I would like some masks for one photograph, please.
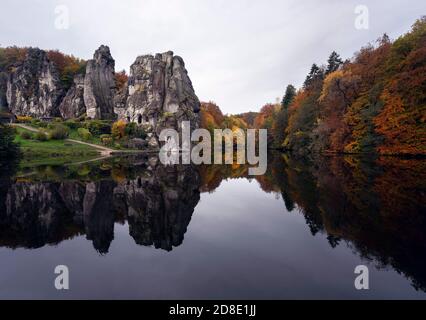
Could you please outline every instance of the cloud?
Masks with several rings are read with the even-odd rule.
[[[128,69],[138,55],[172,50],[184,59],[197,94],[201,100],[214,100],[226,113],[237,113],[249,110],[259,110],[263,104],[273,101],[282,95],[288,82],[300,86],[312,63],[324,63],[331,51],[335,50],[348,59],[362,46],[374,40],[386,31],[393,38],[405,32],[426,8],[426,2],[393,0],[382,3],[375,1],[363,1],[370,9],[370,30],[358,30],[354,28],[355,7],[361,3],[352,0],[346,1],[331,0],[318,2],[313,0],[299,1],[268,0],[264,1],[237,0],[233,1],[167,0],[126,1],[38,0],[33,1],[13,0],[2,0],[2,11],[0,45],[36,46],[47,49],[57,49],[87,59],[91,57],[95,49],[101,44],[108,44],[116,61],[116,69]],[[70,26],[67,30],[55,29],[55,7],[59,5],[69,6]]]

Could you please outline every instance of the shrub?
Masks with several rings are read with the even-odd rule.
[[[30,123],[33,118],[29,116],[16,116],[16,121],[19,123]]]
[[[65,120],[64,125],[68,127],[69,129],[74,130],[80,127],[80,123],[79,123],[73,119],[70,119],[66,121]]]
[[[36,127],[40,125],[41,121],[38,119],[33,119],[30,121],[31,125]]]
[[[50,138],[56,140],[62,140],[68,138],[69,134],[69,128],[61,124],[54,124],[52,127],[51,131],[49,133]]]
[[[162,116],[165,120],[166,119],[170,117],[173,117],[174,114],[170,112],[164,112]]]
[[[114,139],[119,139],[123,138],[126,134],[126,126],[127,126],[126,122],[122,120],[119,120],[113,123],[112,128],[111,132]]]
[[[28,131],[23,131],[20,133],[20,137],[23,139],[27,140],[32,139],[32,134]]]
[[[133,136],[136,133],[137,129],[137,124],[133,122],[130,122],[129,124],[128,122],[125,128],[125,134],[129,136]]]
[[[100,138],[101,140],[105,138],[111,138],[113,137],[109,134],[104,134],[100,135]]]
[[[111,137],[103,137],[105,138],[101,138],[101,141],[103,145],[107,146],[111,146],[113,143],[113,138]]]
[[[89,130],[92,135],[98,136],[102,134],[110,134],[111,132],[111,122],[103,120],[89,120],[85,122],[85,128]]]
[[[140,127],[138,127],[136,133],[134,135],[135,138],[139,138],[144,139],[148,136],[147,135],[144,129]]]
[[[79,128],[78,130],[78,134],[82,139],[86,141],[91,139],[92,137],[92,135],[88,129],[83,128]]]
[[[138,138],[145,139],[147,135],[144,129],[133,122],[129,123],[127,123],[125,130],[125,134],[133,138]]]
[[[35,132],[34,139],[35,139],[42,142],[48,140],[48,136],[45,131],[41,130],[39,130],[36,134]]]

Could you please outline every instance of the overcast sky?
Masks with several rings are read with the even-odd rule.
[[[376,39],[385,32],[393,39],[408,31],[415,20],[426,13],[426,0],[355,1],[329,0],[287,0],[131,0],[125,1],[91,0],[32,0],[0,0],[0,45],[32,46],[47,49],[56,49],[86,59],[91,58],[96,48],[103,44],[109,45],[116,64],[116,70],[128,69],[138,55],[171,50],[183,57],[197,95],[203,101],[215,101],[225,113],[237,113],[250,110],[256,111],[267,102],[273,102],[282,95],[288,82],[300,87],[313,62],[324,64],[330,52],[335,50],[345,58],[350,58],[359,48]],[[355,8],[359,5],[366,5],[369,10],[369,30],[355,28]],[[63,30],[64,20],[57,18],[64,12],[59,5],[65,5],[69,13],[69,27]]]

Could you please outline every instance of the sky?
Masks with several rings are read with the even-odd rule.
[[[281,99],[288,83],[300,88],[312,63],[323,64],[334,49],[344,58],[351,58],[361,47],[373,42],[385,32],[393,39],[407,32],[416,19],[426,14],[426,1],[422,0],[354,0],[261,0],[124,0],[120,1],[106,0],[0,0],[0,46],[31,46],[46,49],[55,49],[85,59],[90,59],[97,48],[102,44],[108,45],[116,62],[116,71],[129,68],[138,55],[159,53],[171,50],[183,58],[196,93],[201,101],[215,101],[224,113],[234,114],[249,111],[258,111],[264,104]],[[359,24],[362,17],[362,29]]]

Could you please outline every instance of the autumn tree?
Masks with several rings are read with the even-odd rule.
[[[115,73],[115,80],[116,88],[121,91],[122,90],[124,89],[128,81],[128,75],[127,75],[125,70],[122,70],[122,71]]]
[[[28,48],[21,48],[14,46],[13,47],[1,48],[0,49],[0,72],[4,71],[6,72],[10,72],[12,68],[19,66],[24,60],[28,51]]]
[[[251,112],[240,113],[242,114],[236,114],[235,117],[240,118],[246,123],[249,128],[253,128],[254,127],[254,123],[256,116],[257,118],[258,112],[254,112],[250,111]]]
[[[114,139],[122,139],[126,134],[126,129],[127,123],[123,120],[119,120],[115,122],[112,124],[111,134]]]
[[[323,68],[318,67],[318,65],[314,63],[311,67],[310,71],[307,76],[304,82],[304,88],[306,88],[308,87],[319,80],[321,80],[324,76],[324,72]]]
[[[277,111],[277,105],[270,103],[268,103],[262,107],[260,111],[256,117],[254,121],[254,127],[258,129],[272,129],[272,127],[274,119],[275,112]]]
[[[48,58],[55,66],[59,73],[61,82],[66,90],[72,85],[74,77],[78,74],[84,74],[86,67],[86,61],[75,57],[72,55],[67,55],[57,50],[49,50],[47,52]]]
[[[377,147],[378,152],[384,154],[419,154],[426,155],[426,16],[414,23],[411,32],[395,41],[392,47],[389,55],[388,70],[388,74],[393,74],[387,81],[380,98],[383,102],[383,107],[380,112],[374,120],[375,129],[384,139],[383,143]]]
[[[345,69],[332,72],[326,76],[319,99],[320,105],[320,118],[316,131],[318,138],[318,143],[317,150],[325,152],[343,152],[346,140],[348,139],[349,131],[348,127],[344,120],[344,117],[348,108],[352,103],[358,94],[359,88],[359,77],[352,74],[351,69]]]
[[[338,54],[334,51],[333,51],[329,57],[327,67],[325,73],[327,75],[333,72],[338,70],[339,68],[343,63],[343,61]]]
[[[320,107],[318,100],[320,96],[322,88],[324,76],[324,69],[313,64],[309,73],[306,78],[303,88],[296,95],[293,102],[288,109],[288,125],[285,131],[285,138],[282,147],[284,148],[300,154],[306,154],[312,151],[312,150],[315,145],[315,132],[318,122]]]
[[[213,133],[213,130],[216,129],[223,128],[223,123],[225,118],[219,106],[217,106],[214,102],[210,101],[211,102],[201,102],[200,113],[200,122],[201,127],[206,129]]]
[[[273,126],[274,144],[275,148],[281,148],[282,143],[284,142],[285,136],[285,131],[287,127],[288,123],[288,108],[293,100],[296,94],[296,90],[294,86],[290,84],[287,87],[283,98],[281,103],[281,107],[277,114],[277,116]]]
[[[296,94],[296,88],[291,84],[289,84],[286,88],[285,94],[282,100],[281,105],[284,108],[288,108],[291,103],[293,100]]]

